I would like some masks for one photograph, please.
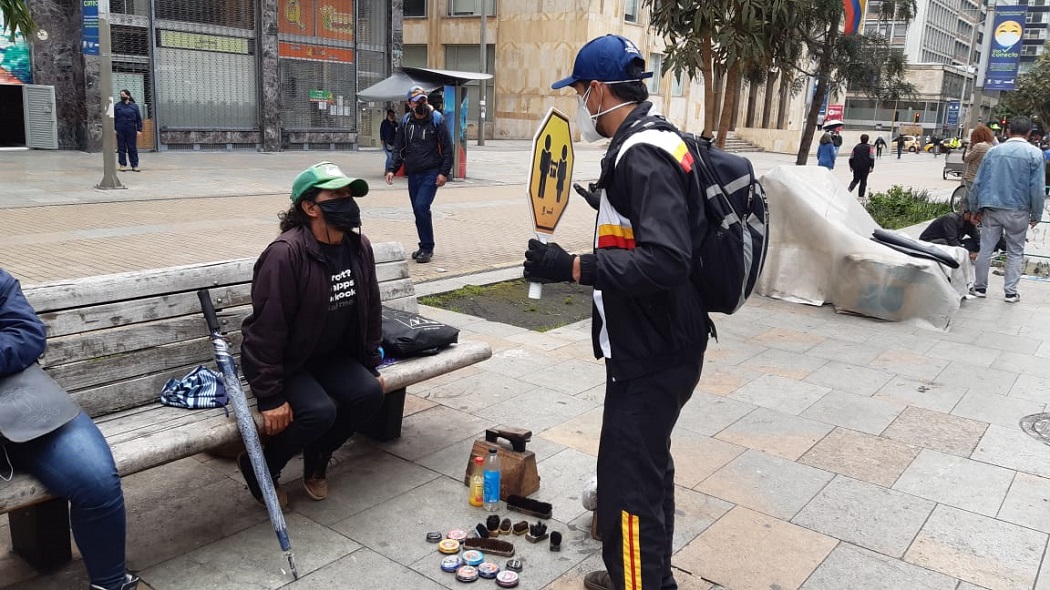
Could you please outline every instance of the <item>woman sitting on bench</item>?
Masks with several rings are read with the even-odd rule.
[[[0,268],[0,440],[5,458],[0,460],[0,477],[10,481],[15,466],[39,479],[50,492],[70,502],[70,525],[87,570],[92,590],[135,590],[139,578],[126,572],[126,516],[120,478],[107,442],[93,422],[61,387],[50,378],[37,363],[46,346],[46,329],[26,299],[17,280]]]
[[[299,174],[293,184],[290,209],[281,215],[281,235],[261,254],[255,266],[252,287],[252,314],[243,322],[242,366],[264,420],[264,432],[272,437],[265,446],[265,457],[275,484],[288,461],[302,451],[304,459],[304,486],[309,497],[317,501],[327,498],[326,470],[333,453],[374,415],[383,402],[383,381],[376,368],[381,360],[382,317],[380,296],[371,244],[360,231],[361,215],[354,197],[363,197],[368,191],[366,180],[348,178],[336,165],[322,161]],[[238,465],[254,498],[261,502],[263,497],[246,454],[239,456]],[[279,491],[277,496],[283,507],[288,497]]]

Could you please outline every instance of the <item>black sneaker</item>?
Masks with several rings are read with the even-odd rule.
[[[419,255],[415,259],[417,263],[429,263],[433,256],[433,252],[427,251],[421,251]]]
[[[1019,293],[1011,293],[1013,294],[1007,293],[1009,294],[1005,294],[1004,301],[1008,303],[1015,303],[1020,301],[1020,297]]]
[[[986,298],[986,289],[980,289],[973,287],[969,288],[969,295],[979,298]]]
[[[417,250],[411,253],[411,257],[413,260],[417,260],[419,256],[423,253],[423,249],[417,249]]]
[[[240,471],[250,492],[257,502],[264,506],[265,504],[261,488],[255,475],[254,469],[249,457],[246,452],[241,452],[238,456],[236,461]],[[287,495],[279,486],[279,474],[272,478],[274,487],[277,493],[278,503],[282,511],[288,506],[288,499]]]

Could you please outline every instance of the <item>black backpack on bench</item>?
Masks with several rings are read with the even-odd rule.
[[[382,329],[383,333],[382,346],[386,357],[398,359],[416,356],[425,356],[437,354],[441,349],[457,342],[459,333],[458,329],[413,313],[393,309],[383,306],[382,311]]]

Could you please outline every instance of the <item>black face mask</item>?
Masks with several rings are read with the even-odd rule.
[[[320,202],[316,204],[321,210],[328,225],[342,231],[351,231],[361,226],[361,212],[359,207],[354,198],[349,197]]]
[[[417,105],[414,109],[415,113],[419,115],[425,115],[428,113],[428,109],[426,103],[421,102],[421,103]]]
[[[124,102],[128,102],[130,100],[129,97],[121,97],[121,101]]]

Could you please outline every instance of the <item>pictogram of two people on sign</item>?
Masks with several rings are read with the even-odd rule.
[[[551,150],[552,136],[548,134],[544,140],[544,148],[541,152],[539,162],[539,181],[538,194],[540,199],[546,199],[546,187],[548,178],[556,180],[556,203],[560,203],[563,192],[566,187],[566,181],[568,161],[568,147],[563,145],[561,151],[561,160],[554,161]]]

